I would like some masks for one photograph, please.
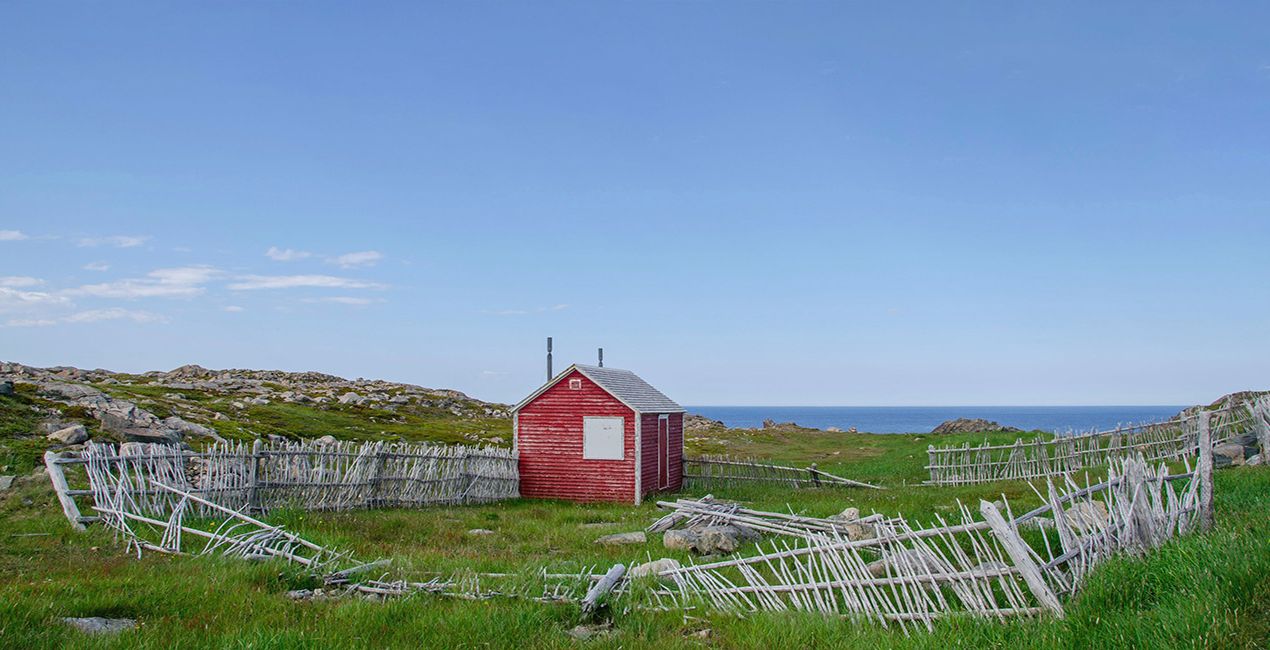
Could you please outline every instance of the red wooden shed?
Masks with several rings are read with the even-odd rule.
[[[632,372],[620,369],[574,364],[541,387],[513,408],[514,447],[519,453],[520,493],[526,497],[565,499],[584,502],[607,501],[639,503],[646,494],[662,490],[678,490],[682,483],[683,433],[684,409]]]

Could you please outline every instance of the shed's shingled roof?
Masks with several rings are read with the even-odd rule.
[[[632,409],[644,413],[673,413],[686,411],[682,407],[631,371],[613,368],[574,364],[516,406],[514,410],[519,410],[572,370],[575,369]]]

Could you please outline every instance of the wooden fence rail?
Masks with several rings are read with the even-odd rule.
[[[518,463],[514,452],[503,449],[379,442],[361,443],[251,443],[221,442],[198,453],[167,446],[147,445],[121,447],[90,442],[79,457],[51,455],[45,459],[68,518],[76,525],[92,519],[81,516],[74,497],[91,496],[95,506],[118,505],[125,498],[130,512],[148,516],[170,513],[183,499],[169,490],[153,488],[157,484],[170,486],[234,510],[260,512],[284,506],[308,510],[340,510],[383,507],[415,507],[438,504],[471,504],[518,497],[519,493]],[[84,466],[89,489],[73,490],[68,487],[65,474],[67,467]],[[194,502],[189,509],[200,512],[206,508]]]
[[[994,444],[928,447],[929,485],[957,485],[1009,480],[1027,480],[1072,472],[1088,468],[1106,466],[1125,456],[1140,455],[1148,461],[1175,461],[1194,454],[1198,444],[1199,420],[1205,418],[1211,433],[1212,445],[1220,445],[1244,435],[1256,435],[1263,439],[1270,438],[1270,396],[1210,411],[1201,409],[1194,413],[1162,422],[1122,427],[1113,430],[1077,435],[1055,435],[1052,439],[1018,440],[1012,444]]]
[[[781,484],[796,488],[807,487],[843,486],[884,489],[874,485],[841,477],[819,470],[815,464],[807,468],[799,468],[752,460],[744,460],[721,456],[704,455],[696,457],[685,457],[683,475],[686,487],[711,489],[758,483]]]

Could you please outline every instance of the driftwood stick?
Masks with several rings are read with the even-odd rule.
[[[598,608],[600,599],[614,588],[626,572],[626,566],[620,563],[615,565],[594,585],[588,591],[582,602],[582,613],[588,618],[593,616]]]

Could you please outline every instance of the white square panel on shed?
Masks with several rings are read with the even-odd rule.
[[[612,460],[622,460],[624,456],[624,417],[584,417],[584,444],[583,459]]]

